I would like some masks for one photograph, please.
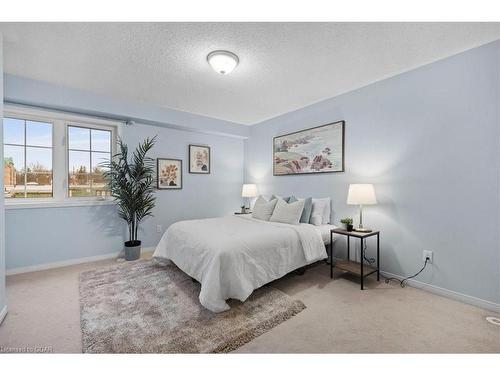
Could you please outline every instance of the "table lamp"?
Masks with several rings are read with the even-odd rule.
[[[377,204],[374,188],[372,184],[350,184],[348,194],[347,200],[347,204],[352,205],[359,205],[359,226],[354,228],[355,231],[364,232],[371,232],[371,230],[363,227],[362,217],[362,213],[363,205]]]
[[[250,209],[250,198],[253,198],[257,196],[257,188],[255,184],[243,184],[241,196],[244,198],[248,198],[248,208],[245,207],[245,210]]]

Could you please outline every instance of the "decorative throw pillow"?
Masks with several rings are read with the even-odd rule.
[[[309,223],[313,225],[314,225],[318,226],[322,224],[322,220],[323,218],[322,216],[324,211],[322,205],[319,209],[318,206],[318,204],[313,204]]]
[[[310,220],[309,222],[314,225],[328,224],[330,220],[330,198],[320,198],[322,199],[312,198],[312,210]]]
[[[309,223],[310,221],[311,214],[312,208],[312,198],[310,197],[304,199],[305,203],[304,204],[304,209],[301,216],[300,221],[300,223]],[[289,199],[287,203],[292,203],[298,201],[299,199],[292,195]]]
[[[274,222],[278,222],[297,225],[298,224],[304,209],[305,200],[299,200],[295,202],[291,203],[287,203],[282,199],[278,199],[276,206],[272,215],[270,221]]]
[[[254,204],[258,202],[262,203],[266,203],[269,202],[274,199],[277,199],[274,195],[268,198],[267,197],[263,195],[259,195],[256,200]]]
[[[291,197],[283,197],[276,195],[273,194],[270,199],[270,200],[275,199],[282,199],[286,202],[288,203],[290,198]]]
[[[276,199],[270,200],[269,202],[260,195],[254,205],[252,213],[252,217],[260,220],[269,221],[273,213],[275,207],[278,200]]]

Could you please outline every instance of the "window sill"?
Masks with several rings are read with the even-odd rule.
[[[29,209],[48,208],[71,207],[98,206],[102,206],[113,205],[116,203],[112,200],[80,200],[76,200],[52,201],[47,200],[41,201],[17,202],[11,202],[5,201],[5,210],[14,210]]]

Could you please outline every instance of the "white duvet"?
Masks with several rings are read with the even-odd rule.
[[[244,302],[254,290],[298,268],[327,257],[326,249],[319,231],[311,224],[292,225],[263,221],[241,216],[228,216],[226,217],[176,222],[168,228],[155,250],[154,257],[171,260],[182,270],[202,284],[199,298],[201,305],[214,312],[221,312],[229,309],[225,299],[233,298]]]

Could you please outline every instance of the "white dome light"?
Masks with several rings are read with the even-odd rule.
[[[229,74],[238,65],[239,61],[238,56],[233,53],[228,51],[218,50],[219,51],[214,51],[208,54],[207,60],[211,67],[218,73],[222,75]]]

